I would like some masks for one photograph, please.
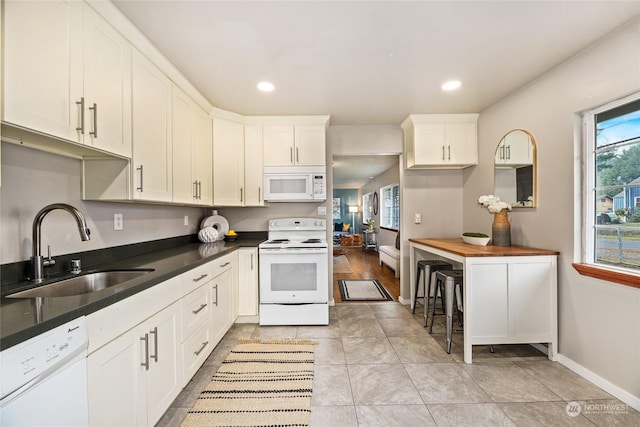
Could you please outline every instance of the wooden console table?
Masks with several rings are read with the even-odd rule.
[[[453,263],[454,268],[463,270],[464,278],[463,296],[464,306],[464,362],[472,364],[472,346],[493,344],[548,343],[548,359],[557,360],[557,252],[553,251],[519,246],[477,246],[466,244],[459,238],[425,238],[421,239],[410,239],[411,290],[412,306],[415,293],[416,261],[423,259],[446,260]]]

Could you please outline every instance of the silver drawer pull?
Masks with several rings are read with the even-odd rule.
[[[202,345],[200,349],[194,353],[195,356],[199,356],[199,355],[207,346],[209,342],[210,341],[205,341],[207,342],[202,343]]]
[[[149,371],[149,347],[148,334],[145,333],[144,337],[141,337],[140,340],[144,342],[145,348],[145,362],[142,362],[140,366],[145,367],[145,370]]]
[[[149,332],[154,335],[154,355],[150,355],[150,358],[154,360],[157,364],[158,360],[158,327],[153,327],[155,328]]]
[[[223,268],[230,264],[230,261],[229,261],[225,263],[220,265],[221,268]]]
[[[209,275],[207,274],[203,274],[197,278],[193,279],[191,279],[195,282],[197,282],[207,277]]]
[[[202,311],[205,307],[206,309],[207,304],[202,304],[197,310],[193,310],[192,313],[195,315]]]

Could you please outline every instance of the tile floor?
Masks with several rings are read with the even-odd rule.
[[[270,338],[312,338],[318,341],[315,351],[315,369],[310,426],[457,426],[640,426],[640,413],[634,410],[563,366],[549,361],[545,355],[527,345],[496,346],[493,355],[486,346],[474,346],[474,363],[468,366],[462,362],[462,334],[455,335],[451,355],[444,350],[444,329],[442,316],[438,316],[431,336],[422,325],[422,307],[418,306],[414,316],[408,308],[397,303],[339,304],[330,308],[330,326],[280,326],[262,327],[252,324],[236,324],[222,340],[197,374],[178,397],[157,426],[179,426],[197,397],[233,346],[239,337]],[[568,415],[567,406],[577,410]]]

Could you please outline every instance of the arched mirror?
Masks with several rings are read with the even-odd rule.
[[[513,207],[533,207],[537,206],[536,181],[536,143],[531,133],[520,129],[509,131],[500,141],[496,150],[494,164],[495,179],[494,184],[494,194],[504,201],[512,204]]]

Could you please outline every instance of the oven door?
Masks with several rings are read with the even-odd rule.
[[[328,303],[328,265],[326,248],[291,248],[287,249],[259,249],[260,271],[260,304],[289,304]]]

